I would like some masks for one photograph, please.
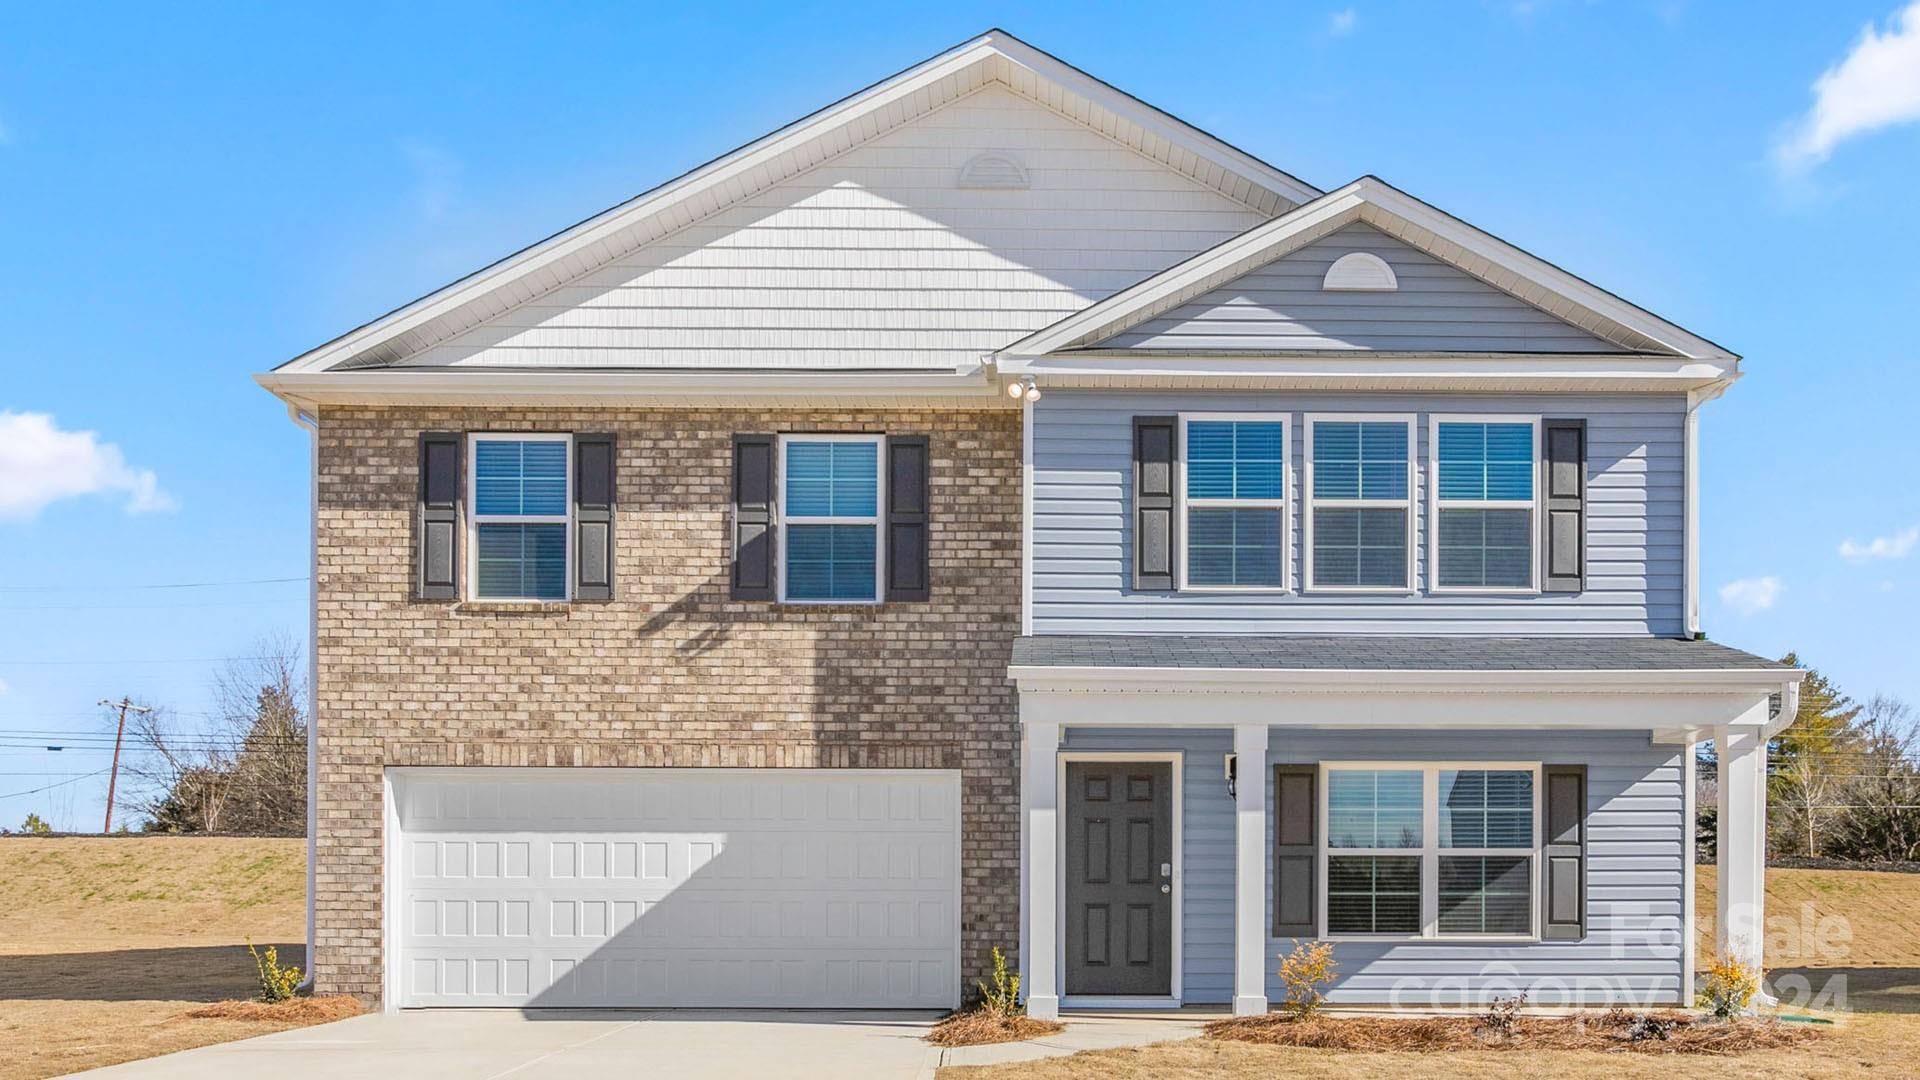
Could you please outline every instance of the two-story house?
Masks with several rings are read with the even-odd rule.
[[[1692,981],[1693,745],[1715,739],[1720,766],[1720,924],[1729,949],[1758,950],[1766,738],[1794,712],[1797,672],[1700,639],[1696,412],[1740,375],[1727,350],[1369,176],[1324,192],[997,30],[963,44],[479,271],[259,377],[313,433],[315,715],[310,939],[316,988],[407,1006],[956,1006],[997,947],[1018,950],[1035,1015],[1081,1005],[1268,1004],[1290,938],[1338,941],[1338,1001],[1443,1004],[1523,989],[1537,1002],[1678,1002]]]

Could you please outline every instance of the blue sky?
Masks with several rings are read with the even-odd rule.
[[[464,273],[995,24],[1324,188],[1371,172],[1744,354],[1748,377],[1704,414],[1705,622],[1711,637],[1766,654],[1795,648],[1859,696],[1881,689],[1919,700],[1920,453],[1907,412],[1920,392],[1913,318],[1920,305],[1920,198],[1920,7],[1901,16],[1894,0],[1862,4],[1537,3],[1198,5],[1156,9],[957,3],[905,18],[899,5],[653,11],[638,5],[10,5],[0,10],[0,688],[0,796],[104,769],[104,752],[31,750],[20,732],[104,730],[96,699],[132,693],[193,717],[207,710],[213,658],[246,654],[263,633],[305,630],[305,582],[307,546],[307,439],[248,377]],[[105,777],[88,777],[33,797],[0,798],[0,824],[35,810],[64,826],[97,827]]]

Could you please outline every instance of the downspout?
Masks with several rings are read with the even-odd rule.
[[[310,433],[310,451],[309,647],[306,826],[307,832],[306,926],[305,977],[297,989],[310,992],[314,979],[314,961],[316,945],[317,815],[318,647],[318,576],[319,478],[318,474],[319,436],[318,411],[306,412],[290,402],[287,407],[290,420]]]
[[[1728,387],[1730,380],[1723,380],[1702,388],[1688,391],[1683,431],[1683,610],[1683,637],[1695,640],[1703,636],[1700,599],[1700,505],[1698,411],[1702,405],[1719,397]]]

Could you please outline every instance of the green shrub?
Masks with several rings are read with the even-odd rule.
[[[249,942],[248,949],[256,963],[259,992],[258,1001],[270,1004],[291,999],[302,979],[303,973],[299,967],[283,966],[278,961],[276,948],[270,945],[263,953],[256,950]]]
[[[1004,955],[998,946],[992,948],[993,970],[991,987],[986,982],[977,983],[983,1005],[988,1011],[1002,1018],[1009,1018],[1023,1013],[1024,1007],[1018,1002],[1022,976],[1017,972],[1009,972]]]

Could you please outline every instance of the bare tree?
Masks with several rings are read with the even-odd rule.
[[[1872,860],[1920,860],[1920,718],[1906,701],[1878,694],[1866,704],[1859,723],[1863,746],[1856,760],[1856,777],[1849,786],[1846,811],[1835,839],[1849,857]]]
[[[149,829],[184,832],[236,832],[271,835],[301,835],[305,825],[307,750],[306,695],[299,648],[284,634],[257,642],[250,657],[232,661],[216,675],[213,686],[214,711],[206,725],[191,729],[162,709],[130,722],[129,735],[138,750],[128,772],[139,781],[133,805],[146,815]]]

